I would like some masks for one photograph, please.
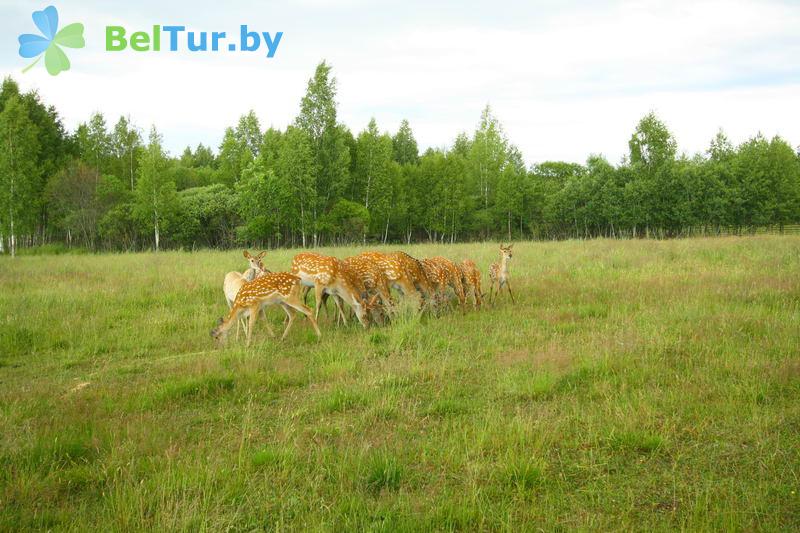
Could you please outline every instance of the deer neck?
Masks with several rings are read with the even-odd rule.
[[[501,258],[500,265],[500,271],[502,275],[502,276],[506,277],[509,271],[509,259],[504,254]]]
[[[248,282],[252,281],[258,277],[262,273],[258,269],[251,267],[244,272],[243,276]]]

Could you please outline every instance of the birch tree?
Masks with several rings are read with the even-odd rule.
[[[162,146],[162,139],[153,126],[150,131],[148,144],[141,154],[139,162],[139,175],[135,192],[135,213],[142,222],[152,226],[156,251],[160,250],[160,244],[162,232],[174,209],[176,201],[176,186],[167,173],[167,158]]]
[[[12,257],[16,255],[19,234],[33,231],[37,215],[36,204],[37,191],[36,187],[39,181],[39,170],[36,163],[40,147],[37,136],[38,130],[30,119],[20,98],[14,95],[9,97],[0,116],[0,232],[9,235],[9,250]]]

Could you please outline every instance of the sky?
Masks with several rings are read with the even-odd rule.
[[[70,131],[98,110],[112,127],[121,114],[128,116],[145,132],[155,123],[172,155],[201,143],[217,148],[226,127],[235,125],[239,116],[253,109],[264,127],[286,128],[298,113],[300,100],[317,64],[323,59],[332,65],[338,86],[339,119],[357,135],[374,116],[380,129],[394,133],[402,119],[408,119],[421,149],[450,146],[458,133],[475,131],[482,109],[489,103],[510,141],[520,148],[528,164],[556,160],[583,163],[589,154],[602,154],[615,164],[627,153],[627,143],[640,117],[653,110],[674,133],[680,150],[689,155],[704,151],[720,127],[736,145],[757,134],[780,135],[794,146],[800,145],[800,1],[534,1],[520,2],[316,0],[280,1],[56,1],[61,26],[78,21],[85,25],[86,48],[67,51],[73,68],[51,77],[41,63],[23,75],[22,71],[32,60],[19,57],[17,35],[37,32],[30,15],[50,2],[0,0],[0,72],[17,80],[23,90],[37,89],[47,104],[55,105]],[[150,29],[154,24],[186,26],[188,31],[224,31],[238,39],[240,24],[256,31],[284,32],[273,59],[264,52],[188,52],[183,35],[177,51],[145,52],[105,51],[105,26],[124,26],[128,33]]]

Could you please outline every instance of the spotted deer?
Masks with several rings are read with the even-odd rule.
[[[415,259],[402,252],[396,252],[388,254],[374,251],[362,252],[359,256],[374,263],[378,268],[382,269],[389,285],[400,291],[405,297],[415,299],[420,309],[424,306],[424,301],[420,293],[427,297],[432,296],[433,292],[419,262]],[[419,291],[418,287],[425,287]]]
[[[380,270],[363,260],[356,258],[341,259],[343,274],[362,298],[368,315],[373,323],[384,324],[388,307],[384,303],[390,294],[385,278]],[[338,295],[324,292],[322,298],[322,305],[325,309],[328,297],[332,296],[341,315],[342,311],[342,299]],[[384,285],[380,288],[376,288],[381,282],[381,277]]]
[[[448,273],[437,261],[428,258],[424,258],[419,261],[433,291],[433,301],[434,309],[438,311],[442,307],[445,302],[445,294],[448,283]]]
[[[471,295],[474,308],[479,308],[482,303],[481,274],[475,263],[469,259],[463,259],[459,266],[462,274],[462,281],[465,291],[465,297]]]
[[[444,271],[446,278],[446,286],[452,288],[463,311],[466,307],[466,303],[464,287],[462,280],[461,271],[457,265],[450,260],[440,256],[438,256],[431,259],[433,261]]]
[[[242,285],[236,296],[229,314],[224,318],[220,318],[217,327],[211,331],[211,336],[219,341],[224,342],[228,331],[239,316],[243,315],[249,318],[246,341],[248,347],[250,344],[255,323],[262,308],[271,305],[280,305],[286,313],[289,319],[282,336],[281,340],[285,339],[295,319],[297,311],[305,315],[310,321],[317,336],[321,338],[321,334],[311,309],[304,304],[300,298],[301,284],[300,278],[292,274],[284,272],[268,273]]]
[[[269,272],[263,265],[262,259],[267,252],[263,251],[256,255],[251,255],[246,249],[242,254],[248,261],[249,267],[246,271],[242,273],[235,271],[230,272],[225,275],[223,285],[223,290],[229,309],[231,309],[236,296],[238,292],[243,284]],[[245,326],[243,317],[237,323],[236,338],[238,339],[240,329]]]
[[[501,257],[499,262],[492,263],[489,268],[490,286],[490,297],[493,302],[502,288],[506,287],[513,303],[514,299],[513,294],[510,288],[509,279],[510,276],[508,264],[512,257],[512,250],[513,244],[506,246],[500,244],[500,251]]]
[[[393,304],[388,280],[384,271],[374,262],[363,256],[359,255],[346,258],[343,261],[359,278],[363,283],[367,292],[371,296],[377,296],[385,310],[390,310]]]
[[[430,301],[433,299],[434,292],[432,287],[419,260],[402,251],[397,251],[388,255],[395,258],[402,264],[409,276],[414,286],[421,294],[423,305],[425,300]]]
[[[311,252],[303,252],[298,254],[293,258],[291,272],[300,278],[302,285],[315,288],[315,318],[318,318],[324,292],[338,296],[353,309],[359,322],[363,327],[367,327],[369,308],[361,293],[354,284],[353,276],[346,265],[337,258],[318,254]],[[340,316],[345,325],[347,321],[338,299],[334,298]]]

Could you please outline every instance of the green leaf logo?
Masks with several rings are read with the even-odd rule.
[[[37,57],[35,61],[26,67],[23,71],[24,74],[39,62],[44,52],[46,70],[53,76],[70,69],[70,62],[61,47],[76,48],[82,48],[86,45],[83,35],[84,26],[80,23],[70,24],[58,31],[58,12],[54,6],[49,6],[41,11],[35,11],[32,15],[33,22],[43,35],[27,34],[19,35],[18,39],[20,44],[19,53],[21,57],[26,58]]]

